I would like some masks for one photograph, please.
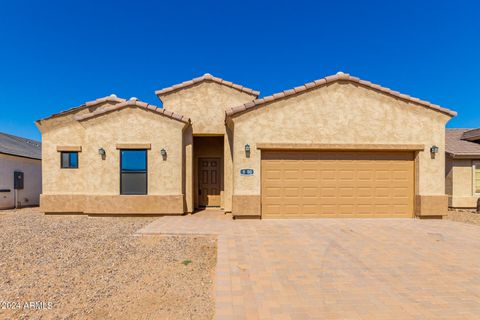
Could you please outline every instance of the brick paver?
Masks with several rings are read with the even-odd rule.
[[[159,218],[138,232],[144,234],[218,234],[218,259],[216,271],[216,319],[480,319],[480,227],[444,220],[390,219],[322,219],[282,220],[234,220],[216,211],[207,211],[195,215]]]

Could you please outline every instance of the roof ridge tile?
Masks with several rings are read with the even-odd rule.
[[[255,108],[270,102],[284,98],[288,96],[300,93],[304,91],[319,87],[338,81],[348,81],[361,84],[362,85],[370,88],[413,103],[441,112],[450,116],[457,116],[456,112],[424,100],[410,96],[380,85],[373,83],[369,81],[354,77],[347,73],[340,72],[334,75],[330,75],[312,82],[308,82],[303,85],[267,96],[260,99],[253,100],[253,106],[251,102],[244,104],[241,106],[235,106],[226,111],[227,118],[244,112],[245,110]],[[302,89],[303,86],[306,89]]]
[[[155,94],[158,96],[169,94],[181,89],[188,87],[200,82],[205,81],[212,81],[235,89],[252,95],[258,96],[261,92],[230,82],[218,77],[213,76],[207,73],[202,76],[194,78],[190,80],[186,81],[155,91]]]
[[[191,123],[190,119],[179,114],[174,113],[163,108],[160,108],[154,105],[149,104],[145,102],[137,100],[125,100],[125,101],[106,108],[98,109],[92,112],[83,114],[82,115],[78,115],[74,117],[75,120],[80,121],[86,120],[112,111],[119,110],[126,107],[137,107],[142,108],[148,111],[156,112],[162,115],[172,119],[187,123]]]

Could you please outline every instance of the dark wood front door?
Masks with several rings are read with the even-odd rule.
[[[199,177],[198,175],[199,187],[198,191],[199,195],[199,206],[220,206],[220,188],[221,184],[220,173],[220,158],[199,158],[198,169]]]

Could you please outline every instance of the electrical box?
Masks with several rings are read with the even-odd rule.
[[[14,174],[14,189],[23,189],[24,187],[24,174],[23,172],[15,171]]]

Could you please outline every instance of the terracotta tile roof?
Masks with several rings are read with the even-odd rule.
[[[75,116],[75,120],[81,121],[95,117],[99,115],[118,110],[127,107],[138,107],[146,109],[154,112],[166,117],[179,121],[186,123],[190,123],[191,122],[189,118],[183,116],[158,107],[154,105],[149,104],[145,102],[139,101],[135,98],[132,98],[123,102],[100,109],[98,109],[92,112],[80,115]]]
[[[288,90],[255,100],[239,106],[233,107],[229,110],[227,110],[226,115],[230,117],[241,114],[247,111],[255,109],[267,103],[281,99],[315,88],[339,81],[347,81],[362,85],[369,88],[379,91],[428,108],[441,112],[450,116],[455,116],[457,113],[453,111],[425,101],[410,96],[381,86],[358,78],[345,73],[340,72],[335,75],[328,76],[324,78],[310,82],[300,86]]]
[[[111,95],[93,100],[85,103],[79,106],[65,110],[42,119],[38,120],[37,121],[37,122],[54,118],[70,113],[76,111],[92,106],[102,103],[107,102],[121,103],[126,101],[126,99],[118,98],[116,95],[112,94]]]
[[[215,77],[207,73],[202,76],[195,78],[191,80],[187,81],[159,90],[155,91],[155,94],[158,96],[169,94],[181,89],[185,88],[204,81],[209,81],[218,83],[238,90],[258,97],[260,92],[245,87],[222,79],[217,77]]]
[[[446,152],[454,157],[458,158],[465,157],[478,157],[480,160],[480,143],[473,142],[465,140],[462,137],[465,132],[472,130],[473,129],[460,128],[450,129],[446,128],[445,143]]]
[[[17,156],[35,159],[41,159],[41,142],[8,134],[0,132],[0,153]]]
[[[475,141],[480,140],[480,128],[475,129],[469,130],[464,132],[462,136],[462,139],[470,141]]]

